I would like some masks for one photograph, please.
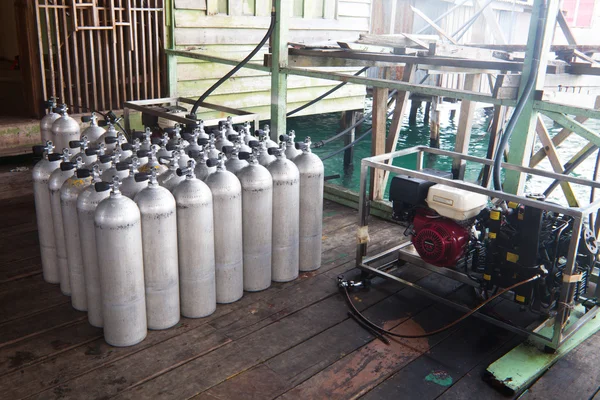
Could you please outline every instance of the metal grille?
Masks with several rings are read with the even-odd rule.
[[[163,79],[165,69],[164,52],[164,0],[35,0],[42,87],[44,98],[54,96],[70,106],[72,112],[85,112],[95,110],[121,109],[125,101],[162,97],[164,92]]]

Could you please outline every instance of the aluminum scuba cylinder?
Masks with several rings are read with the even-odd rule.
[[[178,166],[184,168],[186,167],[188,162],[190,158],[187,150],[184,150],[183,141],[181,138],[178,142],[170,143],[167,146],[167,150],[171,151],[172,157],[176,152],[178,155]],[[188,148],[188,146],[184,148]]]
[[[252,151],[250,147],[244,142],[243,137],[243,130],[239,130],[241,131],[237,134],[229,135],[228,138],[233,144],[237,146],[240,152],[245,152],[249,153]]]
[[[72,175],[63,184],[60,190],[60,198],[64,230],[69,278],[71,289],[71,301],[74,308],[80,311],[87,311],[87,302],[85,281],[78,221],[77,208],[77,201],[79,194],[91,184],[92,178],[88,176],[83,178],[78,177],[77,170],[84,168],[85,165],[79,157],[74,164],[72,163],[75,168]]]
[[[81,135],[79,123],[72,118],[67,113],[67,106],[63,104],[57,108],[57,112],[61,115],[54,122],[51,129],[52,135],[52,141],[57,149],[69,148],[69,142],[72,140],[80,140]]]
[[[271,162],[275,161],[276,157],[273,155],[269,154],[268,150],[269,148],[267,145],[267,141],[262,137],[259,143],[260,145],[258,151],[258,155],[257,159],[260,165],[267,167]],[[278,146],[273,147],[278,149]]]
[[[51,129],[53,124],[60,116],[60,114],[56,113],[55,109],[57,105],[56,98],[52,97],[46,101],[45,104],[47,110],[47,114],[40,120],[40,130],[42,142],[44,144],[52,140],[52,133]]]
[[[163,187],[172,192],[175,187],[184,180],[185,180],[185,176],[181,176],[177,174],[177,169],[180,168],[179,163],[180,154],[179,151],[173,151],[171,157],[161,159],[161,162],[168,165],[168,171],[162,174],[158,178],[158,184]]]
[[[252,132],[251,127],[249,122],[245,122],[241,129],[240,134],[242,135],[243,141],[246,145],[249,145],[249,142],[252,141],[259,139],[255,137],[252,134]]]
[[[77,172],[79,178],[86,178],[91,177],[92,183],[83,190],[79,195],[77,201],[77,212],[83,269],[85,285],[85,292],[87,304],[88,320],[91,325],[97,327],[103,327],[102,303],[100,281],[100,273],[98,265],[98,258],[96,246],[96,237],[94,223],[94,215],[97,207],[100,202],[109,196],[109,191],[96,192],[94,185],[96,183],[101,182],[99,165],[95,165],[92,169],[79,169]]]
[[[209,136],[206,132],[204,126],[204,122],[203,120],[199,120],[198,123],[198,125],[195,130],[195,133],[197,133],[197,138],[200,139],[207,139],[210,137]]]
[[[44,146],[40,145],[32,147],[35,155],[44,157],[33,167],[32,173],[34,197],[42,266],[43,272],[43,277],[46,282],[55,284],[60,282],[57,259],[56,246],[54,236],[54,231],[49,188],[49,180],[51,175],[59,166],[61,159],[60,154],[53,154],[53,143],[49,139]]]
[[[270,138],[270,129],[269,125],[264,125],[263,129],[255,131],[255,134],[261,141],[264,140],[267,148],[278,148],[279,146],[277,143]]]
[[[92,112],[90,116],[82,116],[81,119],[82,122],[88,122],[91,124],[85,129],[84,129],[81,135],[87,137],[91,145],[95,145],[99,143],[100,139],[107,131],[98,124],[98,119],[95,113],[96,112]]]
[[[236,143],[232,146],[223,146],[223,152],[227,155],[227,160],[225,164],[226,169],[234,174],[236,174],[242,169],[247,166],[248,166],[248,162],[244,159],[239,158],[240,149],[239,147],[239,143]]]
[[[269,153],[276,156],[276,160],[269,164],[267,168],[273,177],[273,206],[272,263],[272,280],[278,282],[286,282],[296,279],[299,274],[299,180],[299,171],[295,164],[286,158],[285,152],[286,146],[283,141],[280,148],[269,148]]]
[[[295,144],[295,131],[291,130],[288,135],[280,135],[279,140],[286,143],[285,152],[286,158],[292,161],[294,160],[294,158],[301,154],[300,150],[296,149]]]
[[[255,148],[253,153],[239,153],[240,158],[248,158],[249,164],[237,173],[242,189],[243,250],[244,290],[249,291],[258,291],[266,289],[271,285],[272,230],[273,180],[268,170],[259,164],[256,158],[259,150]]]
[[[127,149],[132,151],[132,155],[124,160],[124,162],[131,162],[134,157],[138,159],[140,165],[144,165],[148,162],[148,158],[146,157],[140,157],[137,155],[139,150],[141,150],[141,143],[139,138],[135,138],[132,143],[128,143],[123,145],[123,147]]]
[[[145,180],[139,182],[135,180],[135,176],[138,172],[138,170],[140,163],[137,157],[133,157],[130,162],[121,162],[117,164],[117,170],[127,170],[129,174],[121,183],[120,192],[125,196],[131,199],[133,199],[138,192],[147,187],[149,181]]]
[[[216,166],[217,170],[206,178],[206,183],[211,190],[213,198],[213,208],[215,232],[215,259],[216,281],[216,293],[217,303],[230,303],[239,300],[243,295],[243,252],[242,229],[242,203],[240,182],[234,174],[226,170],[223,157],[221,156],[217,159],[207,159],[207,166],[211,167]]]
[[[63,184],[73,173],[74,165],[69,162],[70,154],[67,149],[64,149],[61,157],[62,161],[59,168],[52,173],[48,182],[52,215],[58,268],[61,292],[66,295],[71,295],[71,290],[69,277],[67,256],[61,205],[60,202],[60,190]]]
[[[99,143],[96,148],[90,148],[86,149],[86,155],[94,154],[97,156],[97,160],[93,163],[90,166],[98,165],[101,173],[105,171],[111,167],[112,163],[112,157],[106,154],[106,148],[104,143]]]
[[[189,159],[187,168],[177,170],[179,175],[185,176],[185,180],[178,185],[173,191],[177,207],[177,229],[179,260],[181,311],[182,315],[189,318],[198,318],[207,316],[213,313],[216,308],[215,264],[214,227],[213,212],[213,198],[210,188],[194,176],[195,160]]]
[[[321,265],[322,241],[323,198],[324,176],[324,167],[323,163],[319,157],[311,152],[311,141],[310,137],[306,137],[304,142],[296,143],[296,148],[303,152],[292,161],[296,164],[300,173],[300,206],[299,210],[300,214],[299,236],[300,240],[299,249],[299,262],[301,272],[317,270]]]
[[[110,157],[111,163],[111,167],[103,171],[101,176],[102,180],[106,182],[110,182],[114,176],[118,176],[119,180],[123,180],[129,175],[128,170],[118,170],[116,166],[121,160],[121,152],[115,152],[111,155],[107,155],[99,157],[103,160]]]
[[[97,161],[97,155],[92,152],[89,154],[86,153],[90,143],[86,136],[82,136],[80,140],[69,141],[69,146],[72,150],[72,153],[74,153],[76,148],[81,150],[71,157],[71,162],[76,162],[77,157],[81,157],[82,161],[83,161],[84,165],[89,166]]]
[[[140,167],[139,171],[143,173],[149,173],[153,170],[156,170],[158,177],[169,169],[167,167],[159,163],[158,159],[157,159],[156,155],[160,147],[154,144],[153,144],[150,151],[142,150],[138,151],[138,157],[148,157],[148,162]]]
[[[106,150],[107,154],[112,154],[116,146],[116,141],[109,140],[107,143],[107,138],[111,137],[115,137],[115,139],[118,135],[118,134],[117,130],[115,128],[113,123],[109,121],[107,121],[107,129],[105,133],[98,139],[98,142],[102,142],[106,144]]]
[[[167,149],[167,145],[169,144],[170,140],[169,136],[167,132],[164,132],[162,138],[158,139],[156,144],[159,145],[159,149],[156,154],[156,155],[159,160],[162,158],[167,158],[171,157],[172,152],[168,150]]]
[[[225,128],[225,137],[229,137],[227,136],[232,135],[238,134],[237,133],[233,127],[233,121],[231,116],[228,116],[224,122],[223,125]]]
[[[113,145],[114,143],[114,148],[112,152],[113,155],[118,153],[120,156],[120,160],[125,160],[133,155],[132,146],[126,146],[129,144],[124,134],[122,133],[118,133],[117,137],[113,136],[109,136],[105,138],[105,142],[107,146]]]
[[[94,221],[102,297],[102,305],[105,339],[108,344],[119,347],[136,345],[147,336],[147,322],[144,281],[143,251],[140,212],[135,202],[121,194],[119,190],[120,182],[118,177],[114,177],[112,183],[102,182],[95,183],[95,190],[100,191],[111,190],[110,196],[99,203],[95,213]]]
[[[143,258],[147,322],[148,329],[158,330],[170,328],[180,320],[180,307],[178,263],[176,202],[170,191],[158,184],[155,169],[149,174],[138,173],[134,178],[138,181],[148,181],[148,186],[137,194],[134,199],[140,211],[141,217]]]
[[[207,145],[202,145],[204,146],[203,148],[206,155],[209,159],[213,158],[216,159],[218,158],[220,153],[215,144],[215,138],[213,134],[210,134]],[[198,139],[198,143],[202,146],[201,141],[203,141],[203,139]]]
[[[200,146],[201,150],[197,152],[193,151],[190,152],[190,157],[194,158],[196,162],[195,171],[196,178],[204,182],[208,176],[216,171],[216,166],[208,167],[206,163],[208,159],[206,151],[204,150],[208,144],[208,139],[199,139],[198,142]]]
[[[222,151],[223,146],[231,146],[233,143],[227,139],[227,129],[225,125],[226,124],[222,124],[217,134],[215,141],[215,146],[218,151]],[[233,134],[235,134],[235,131],[233,131]]]

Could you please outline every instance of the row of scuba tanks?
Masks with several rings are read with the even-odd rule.
[[[178,126],[161,138],[151,138],[148,130],[128,143],[124,135],[98,126],[92,117],[90,126],[80,135],[78,123],[65,112],[51,124],[49,141],[33,150],[43,156],[33,169],[34,191],[44,278],[47,282],[60,284],[61,292],[70,296],[75,309],[88,312],[89,324],[104,328],[105,341],[113,346],[130,346],[144,340],[148,329],[166,329],[178,323],[180,317],[201,318],[214,313],[217,304],[239,301],[245,291],[260,291],[268,288],[272,282],[286,282],[296,279],[301,271],[313,271],[321,266],[323,187],[324,171],[322,161],[310,151],[310,138],[295,144],[293,134],[281,136],[279,146],[268,138],[268,129],[257,131],[260,140],[251,134],[247,123],[236,133],[229,118],[221,125],[216,137],[206,134],[201,122],[192,133],[182,135]],[[52,152],[57,143],[67,144],[60,153]]]

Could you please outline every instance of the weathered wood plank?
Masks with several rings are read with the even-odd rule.
[[[244,29],[260,29],[264,31],[269,27],[270,21],[270,16],[263,17],[233,16],[206,16],[205,12],[201,11],[181,10],[175,10],[174,14],[176,26],[176,28],[192,28],[215,29],[229,28]],[[334,19],[329,20],[316,17],[300,18],[290,18],[289,25],[290,31],[306,30],[315,31],[359,31],[368,32],[369,28],[368,23],[368,16],[361,15],[356,18],[342,18],[338,20]]]
[[[347,318],[346,308],[339,296],[333,296],[291,315],[254,333],[184,365],[120,395],[118,399],[135,399],[158,396],[164,399],[175,398],[189,398],[218,384],[231,376],[247,369],[306,340],[339,323]],[[390,285],[384,283],[382,290],[368,292],[358,307],[364,309],[395,292],[399,288],[389,289]],[[221,368],[213,368],[217,364]]]
[[[243,35],[239,35],[239,30],[231,28],[223,28],[216,30],[207,30],[200,28],[177,28],[174,35],[176,45],[197,45],[220,44],[258,44],[263,37],[265,33],[264,29],[246,29]],[[310,43],[339,40],[344,41],[352,41],[358,38],[359,34],[365,31],[357,30],[331,31],[318,31],[292,30],[289,34],[289,41],[301,43]]]
[[[198,10],[202,10],[206,11],[207,7],[207,5],[206,0],[174,0],[174,4],[176,9],[176,12],[181,10],[182,9]]]
[[[0,264],[0,284],[2,284],[15,280],[42,273],[41,259],[39,255],[35,255],[32,257],[23,259],[18,261],[5,264]],[[1,291],[2,286],[0,286]]]
[[[389,90],[382,88],[373,88],[373,107],[372,124],[371,147],[371,156],[380,155],[385,153],[386,149],[387,117],[387,102]],[[380,169],[375,169],[371,168],[369,196],[370,200],[375,200],[382,199],[385,189],[383,185],[384,171]]]
[[[51,330],[83,320],[87,320],[86,314],[73,309],[70,302],[66,302],[54,307],[49,308],[41,312],[33,313],[6,323],[0,324],[0,348],[37,335],[41,335]]]
[[[558,393],[562,398],[581,399],[588,399],[595,395],[600,387],[600,370],[598,366],[596,354],[597,350],[600,345],[600,335],[595,334],[582,343],[560,360],[553,366],[539,379],[532,386],[520,399],[529,400],[554,398]]]
[[[5,346],[0,349],[0,375],[6,374],[14,370],[23,368],[70,350],[103,337],[102,330],[91,326],[86,319],[71,325],[67,325],[47,331],[42,335],[37,335],[10,345]]]
[[[67,398],[77,399],[86,398],[104,398],[112,396],[175,369],[179,366],[198,358],[230,342],[226,337],[208,326],[193,330],[185,335],[180,335],[125,358],[110,364],[101,369],[93,371],[45,392],[38,393],[34,398],[43,399],[54,398],[58,399]]]

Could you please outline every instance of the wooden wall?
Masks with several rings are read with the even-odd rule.
[[[173,40],[174,48],[182,50],[195,50],[232,59],[243,59],[263,37],[269,25],[271,5],[270,0],[174,0],[173,19],[174,25]],[[291,0],[293,4],[290,25],[289,41],[296,43],[320,43],[356,40],[360,33],[369,32],[371,0]],[[239,108],[260,114],[260,119],[270,119],[270,75],[265,72],[243,69],[221,87],[206,101],[235,108]],[[176,72],[176,96],[198,97],[219,78],[232,68],[231,66],[178,57]],[[303,115],[364,108],[365,87],[349,84],[326,99],[295,115]],[[293,109],[313,99],[337,84],[333,81],[290,76],[288,82],[288,110]],[[261,63],[269,46],[265,46],[252,61]],[[332,71],[353,73],[357,68],[332,68]]]

